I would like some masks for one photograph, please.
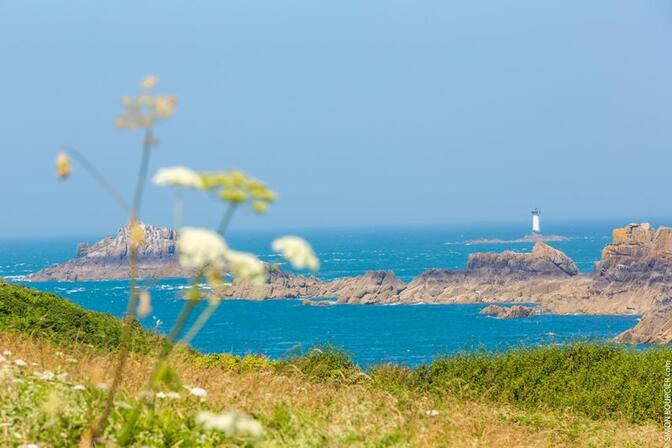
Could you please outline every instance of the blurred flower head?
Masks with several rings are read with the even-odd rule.
[[[294,236],[285,236],[277,239],[272,242],[272,249],[283,256],[295,269],[308,269],[315,272],[319,269],[320,263],[311,246],[302,238]]]
[[[199,398],[203,399],[207,397],[207,392],[205,389],[198,387],[192,387],[194,388],[187,387],[189,391],[189,394]]]
[[[201,425],[207,430],[215,430],[224,432],[227,436],[241,436],[245,437],[258,438],[262,437],[264,433],[263,426],[258,421],[253,418],[243,414],[233,412],[229,412],[222,414],[216,414],[209,412],[200,412],[196,418],[196,422]]]
[[[219,198],[224,201],[234,204],[241,204],[248,201],[252,201],[254,211],[261,213],[266,212],[270,203],[276,200],[277,196],[272,190],[262,182],[256,179],[247,176],[241,171],[236,170],[228,172],[204,173],[201,174],[204,189],[211,190],[216,190]]]
[[[135,250],[142,246],[145,242],[145,232],[143,227],[137,219],[132,219],[129,224],[130,242],[131,247]]]
[[[191,228],[187,227],[182,229],[178,235],[176,244],[178,251],[180,264],[184,269],[192,271],[202,271],[207,268],[223,269],[226,262],[227,245],[223,238],[218,234],[210,230],[198,228]]]
[[[70,176],[72,169],[71,163],[68,155],[64,152],[60,152],[57,156],[56,163],[56,168],[57,174],[60,179],[64,179]]]
[[[183,187],[199,189],[203,189],[203,181],[201,176],[189,168],[182,166],[174,166],[176,167],[160,168],[153,178],[153,181],[156,185],[167,186]]]
[[[134,98],[130,96],[124,96],[121,101],[123,108],[122,112],[115,122],[115,125],[120,128],[135,130],[136,129],[151,128],[156,121],[171,117],[177,104],[177,96],[155,96],[151,94],[151,90],[155,87],[159,80],[154,76],[148,76],[142,81],[141,85],[143,92],[138,96]]]
[[[139,294],[139,303],[137,313],[141,318],[146,317],[151,311],[151,297],[148,291],[143,289]]]
[[[264,265],[254,254],[229,250],[226,255],[228,268],[235,279],[243,281],[248,281],[256,285],[260,285],[264,283],[266,279],[266,270]]]

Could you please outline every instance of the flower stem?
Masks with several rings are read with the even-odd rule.
[[[130,213],[131,207],[124,197],[96,168],[85,156],[78,151],[72,148],[65,148],[70,155],[95,179],[113,198],[118,205],[123,209],[125,213]]]
[[[218,229],[218,233],[223,237],[227,230],[235,211],[237,207],[235,203],[230,203],[223,216]]]

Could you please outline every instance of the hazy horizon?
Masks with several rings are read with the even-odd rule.
[[[661,1],[473,2],[456,1],[232,2],[120,2],[101,4],[81,0],[68,2],[5,2],[0,5],[0,48],[4,58],[0,108],[4,220],[0,220],[0,238],[109,234],[127,220],[78,164],[68,182],[57,182],[52,163],[61,146],[72,146],[85,154],[129,197],[140,157],[140,134],[113,128],[122,95],[137,93],[139,81],[149,73],[160,77],[157,92],[175,94],[180,98],[176,116],[156,128],[160,143],[153,155],[150,173],[163,166],[184,165],[203,170],[241,169],[267,182],[281,196],[265,217],[245,212],[236,217],[232,229],[299,229],[510,222],[525,222],[534,207],[540,208],[546,222],[672,217],[669,180],[672,136],[672,3]],[[149,184],[141,217],[144,222],[170,226],[172,218],[172,192]],[[215,226],[223,209],[219,202],[189,193],[186,205],[186,225]]]

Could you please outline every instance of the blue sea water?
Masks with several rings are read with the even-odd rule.
[[[275,359],[304,351],[314,346],[329,343],[345,349],[362,365],[391,361],[414,366],[440,355],[481,348],[502,349],[508,346],[546,344],[581,338],[608,339],[636,324],[637,316],[562,316],[546,315],[523,319],[501,320],[478,314],[484,305],[401,305],[379,306],[340,305],[329,307],[309,307],[296,300],[254,301],[235,300],[223,302],[207,325],[192,342],[195,347],[203,352],[263,353]],[[312,242],[322,262],[321,277],[328,279],[360,274],[368,270],[381,269],[393,271],[406,282],[429,268],[463,268],[471,252],[512,250],[529,253],[533,244],[517,243],[474,245],[465,242],[480,238],[515,239],[529,232],[527,223],[483,225],[420,226],[399,228],[330,229],[295,232]],[[77,242],[95,242],[100,236],[85,238],[61,238],[0,240],[0,276],[15,282],[22,282],[22,276],[47,266],[73,258]],[[611,229],[629,221],[602,221],[604,222],[562,223],[546,228],[545,233],[569,236],[570,240],[550,244],[571,256],[583,272],[591,272],[603,246],[611,239]],[[125,312],[129,288],[125,281],[99,281],[95,282],[35,282],[29,286],[61,295],[87,308],[120,316]],[[183,279],[160,280],[151,286],[153,312],[142,322],[147,327],[166,333],[184,303],[181,296],[187,284]],[[255,252],[267,261],[280,261],[270,250],[270,241],[283,232],[234,232],[227,238],[232,247]]]

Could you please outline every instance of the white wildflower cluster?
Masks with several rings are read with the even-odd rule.
[[[199,387],[195,387],[185,386],[185,387],[189,392],[190,395],[203,399],[207,398],[207,391],[204,389]]]
[[[223,432],[229,436],[238,436],[255,438],[259,438],[263,436],[264,432],[263,425],[253,418],[243,414],[233,412],[229,412],[221,414],[217,414],[209,412],[200,412],[196,418],[196,422],[201,425],[207,430],[215,430]]]
[[[153,178],[153,182],[157,185],[200,189],[204,189],[204,183],[201,175],[186,167],[182,166],[174,166],[176,167],[160,168]]]
[[[304,239],[294,236],[285,236],[277,239],[272,242],[272,249],[283,256],[295,269],[308,269],[314,272],[319,270],[319,261],[312,248]]]
[[[180,265],[185,269],[191,271],[200,271],[206,268],[211,268],[220,270],[224,268],[226,260],[227,245],[223,238],[216,233],[206,229],[186,227],[182,229],[178,235],[176,244],[178,251]]]
[[[255,285],[260,285],[264,283],[266,278],[266,270],[264,264],[254,255],[250,253],[231,250],[229,250],[226,254],[227,265],[234,278],[239,280],[248,281]]]
[[[176,400],[181,398],[181,395],[176,392],[171,391],[167,392],[157,392],[156,394],[156,398],[161,399],[167,399]]]

